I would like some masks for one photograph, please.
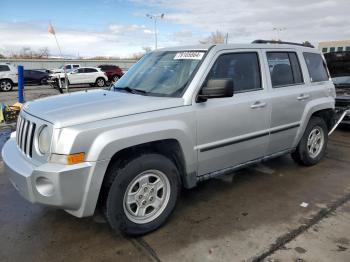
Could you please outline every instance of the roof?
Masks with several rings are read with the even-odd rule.
[[[157,49],[156,51],[182,51],[191,50],[206,51],[213,47],[217,49],[273,49],[293,49],[297,50],[298,49],[319,52],[317,49],[309,47],[289,44],[270,43],[268,44],[252,44],[248,43],[246,44],[242,43],[244,44],[224,44],[206,45],[202,45],[182,46],[166,48]]]

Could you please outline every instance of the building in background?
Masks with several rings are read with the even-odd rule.
[[[319,50],[320,50],[324,53],[330,52],[345,51],[350,51],[350,40],[342,40],[340,41],[330,41],[320,42],[318,46]]]

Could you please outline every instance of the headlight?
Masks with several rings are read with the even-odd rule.
[[[49,130],[50,129],[46,126],[44,126],[41,130],[38,137],[38,146],[40,153],[45,154],[47,154],[48,153],[50,148],[51,136]]]

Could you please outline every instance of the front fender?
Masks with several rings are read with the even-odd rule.
[[[98,135],[92,144],[91,148],[87,156],[87,161],[98,161],[111,159],[114,154],[124,149],[134,146],[150,142],[169,139],[174,139],[178,141],[181,147],[185,159],[187,172],[191,172],[195,171],[195,164],[194,137],[194,130],[187,126],[184,122],[177,120],[171,120],[167,121],[164,121],[148,123],[144,123],[136,125],[128,126],[106,131]]]

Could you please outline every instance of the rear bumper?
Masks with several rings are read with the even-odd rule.
[[[347,108],[350,108],[350,97],[346,97],[342,96],[343,97],[337,97],[336,100],[336,105],[335,103],[336,110],[343,110]],[[350,124],[350,115],[346,115],[341,123]]]
[[[73,212],[85,209],[84,202],[84,196],[88,188],[87,181],[94,167],[95,163],[87,162],[75,165],[65,165],[48,163],[37,166],[31,163],[18,149],[14,138],[10,138],[4,146],[2,151],[2,155],[5,166],[5,171],[9,176],[10,181],[24,198],[33,203],[39,203],[45,205],[64,209],[76,216],[83,216],[83,212]]]

